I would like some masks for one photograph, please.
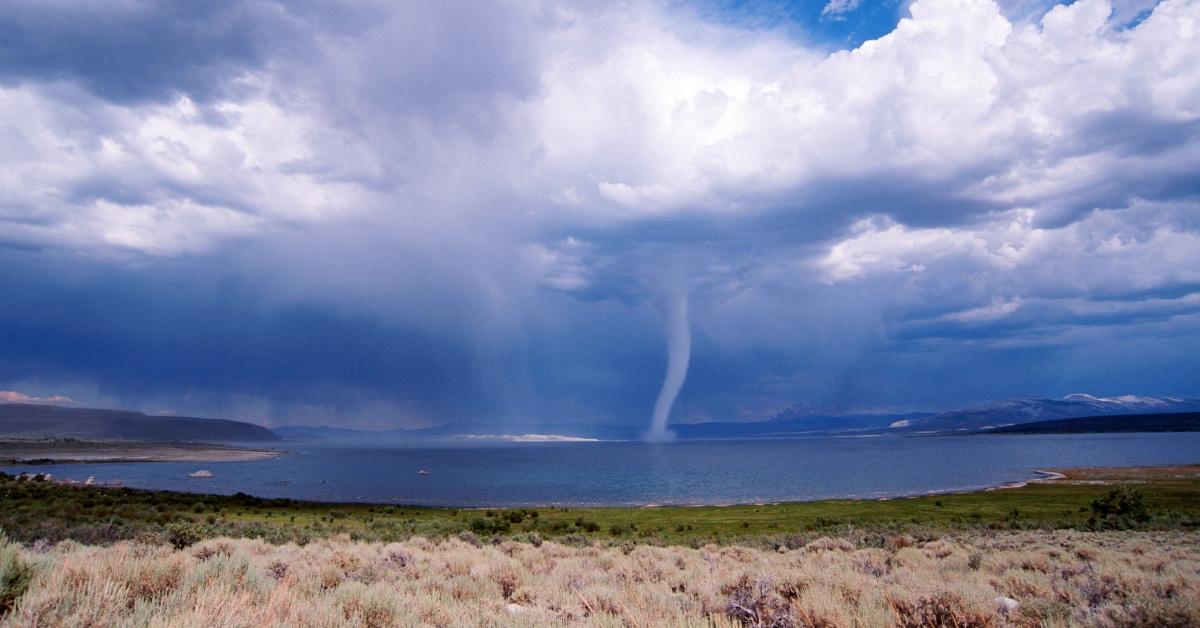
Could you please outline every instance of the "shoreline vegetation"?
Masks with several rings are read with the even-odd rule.
[[[478,510],[322,503],[62,485],[34,478],[0,477],[0,626],[118,625],[485,626],[693,626],[1190,626],[1200,624],[1200,464],[1166,467],[1059,469],[1056,476],[1009,489],[885,500],[835,500],[754,506],[496,509]]]
[[[831,531],[865,535],[887,532],[923,533],[927,531],[1025,529],[1101,529],[1115,526],[1095,512],[1095,504],[1117,489],[1137,493],[1143,520],[1121,522],[1126,529],[1200,529],[1200,468],[1200,464],[1150,467],[1111,467],[1041,470],[1038,478],[973,491],[928,493],[903,497],[728,505],[560,506],[508,508],[454,508],[391,504],[319,502],[279,498],[160,491],[49,481],[33,467],[17,476],[0,473],[0,528],[22,542],[72,540],[94,544],[139,538],[168,539],[171,528],[187,528],[192,536],[207,538],[219,536],[262,538],[271,542],[307,542],[332,535],[346,535],[355,540],[394,541],[416,536],[439,538],[465,533],[484,539],[566,538],[568,543],[603,541],[659,544],[740,543],[769,547],[789,535]]]
[[[285,451],[274,449],[241,447],[216,443],[113,441],[52,438],[2,438],[0,442],[0,466],[91,463],[168,462],[232,462],[265,460],[285,455]]]

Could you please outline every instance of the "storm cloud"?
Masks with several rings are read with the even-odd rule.
[[[751,420],[793,405],[822,411],[939,408],[997,396],[1065,393],[1199,395],[1200,356],[1200,2],[1043,4],[958,0],[832,3],[803,15],[706,3],[424,2],[330,5],[234,1],[188,5],[0,1],[0,388],[34,396],[65,395],[81,403],[290,423],[393,427],[467,420],[645,424],[667,365],[657,281],[665,268],[687,286],[692,361],[671,420]]]

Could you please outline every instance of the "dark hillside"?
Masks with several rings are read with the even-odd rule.
[[[1098,416],[1044,421],[1006,426],[985,430],[984,433],[1010,434],[1080,433],[1126,432],[1169,432],[1200,431],[1200,412]]]
[[[73,408],[47,405],[20,404],[0,404],[0,435],[7,436],[126,440],[167,442],[174,441],[224,442],[235,441],[279,441],[279,437],[265,427],[241,421],[173,416],[149,416],[138,412],[103,409]]]

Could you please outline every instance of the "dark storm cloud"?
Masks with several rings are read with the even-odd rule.
[[[33,256],[0,252],[0,282],[4,287],[4,316],[0,318],[0,341],[6,358],[0,366],[0,379],[93,379],[102,391],[132,391],[151,397],[193,388],[198,381],[213,395],[247,395],[284,400],[290,404],[354,405],[362,391],[384,391],[398,399],[418,399],[448,414],[464,411],[458,400],[470,396],[474,376],[469,351],[460,340],[350,314],[340,314],[316,305],[296,304],[277,308],[264,303],[256,290],[234,274],[189,262],[155,264],[153,274],[92,267],[51,252]]]
[[[272,55],[298,53],[297,24],[282,5],[269,2],[222,0],[210,2],[118,2],[106,3],[5,1],[0,8],[0,80],[7,83],[65,81],[78,83],[104,98],[121,103],[168,100],[181,93],[203,102],[228,95],[231,84],[244,70],[260,68]]]
[[[993,396],[1071,392],[1197,394],[1177,371],[1200,364],[1170,347],[1195,347],[1200,254],[1196,48],[1182,25],[1200,12],[1195,1],[1173,0],[1130,28],[1095,0],[1034,10],[1028,2],[1002,11],[987,2],[921,0],[893,31],[864,47],[830,55],[847,34],[879,25],[847,23],[835,38],[732,17],[676,3],[380,3],[345,7],[315,3],[5,3],[0,14],[0,120],[0,182],[0,385],[132,406],[290,421],[381,426],[463,420],[636,423],[648,418],[666,365],[663,296],[685,290],[690,297],[692,364],[674,415],[683,420],[762,418],[793,404],[827,411],[944,405]],[[909,5],[864,3],[845,17],[901,12]]]
[[[1080,143],[1072,152],[1079,154],[1089,152],[1114,152],[1120,156],[1153,155],[1194,143],[1200,135],[1200,122],[1191,119],[1179,120],[1167,119],[1135,109],[1121,109],[1110,111],[1091,113],[1081,118],[1072,134]]]

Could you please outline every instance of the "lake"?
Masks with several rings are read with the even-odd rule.
[[[1040,435],[925,437],[831,437],[655,443],[627,442],[370,445],[329,442],[294,442],[283,445],[294,452],[278,459],[252,462],[79,464],[5,468],[8,473],[31,471],[52,473],[56,478],[118,480],[128,487],[225,494],[245,492],[256,496],[351,502],[359,501],[448,506],[716,504],[814,500],[825,498],[871,498],[974,489],[1035,478],[1035,470],[1053,467],[1200,463],[1200,433]],[[214,478],[190,478],[187,474],[202,468],[212,471]]]

